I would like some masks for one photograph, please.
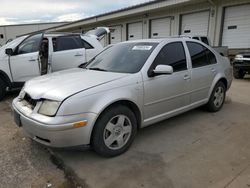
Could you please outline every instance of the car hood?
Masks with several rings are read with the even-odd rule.
[[[79,92],[113,81],[119,79],[128,75],[129,74],[120,73],[104,72],[77,68],[74,69],[58,72],[43,76],[35,78],[25,83],[24,91],[29,94],[31,98],[38,100],[39,99],[48,99],[52,100],[61,101],[70,96]]]

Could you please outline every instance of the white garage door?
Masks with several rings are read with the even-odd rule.
[[[122,27],[120,26],[114,26],[110,27],[110,43],[113,44],[118,43],[122,41]]]
[[[143,33],[142,35],[143,29],[142,22],[136,22],[138,23],[134,23],[128,24],[128,40],[135,40],[144,38],[142,37]]]
[[[157,19],[151,20],[151,29],[150,27],[151,31],[150,36],[152,38],[156,38],[167,37],[171,35],[171,19],[169,18],[160,18],[162,19]]]
[[[227,46],[230,48],[250,48],[250,5],[241,5],[243,6],[239,6],[229,7],[225,9],[225,16],[224,23],[222,40],[222,44],[223,46]]]
[[[184,35],[202,35],[207,36],[208,32],[209,20],[209,11],[204,11],[202,12],[192,13],[184,15],[182,15],[181,28],[181,34]]]

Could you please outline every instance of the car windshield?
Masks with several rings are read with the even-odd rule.
[[[145,42],[132,42],[128,43],[120,43],[112,46],[106,49],[98,55],[87,64],[85,68],[87,69],[101,71],[115,72],[124,73],[135,73],[139,71],[143,66],[150,55],[157,45],[159,43]]]

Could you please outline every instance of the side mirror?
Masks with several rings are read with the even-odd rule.
[[[5,48],[5,53],[9,56],[13,55],[13,53],[14,53],[12,48],[7,48],[6,50]]]
[[[153,73],[154,77],[156,75],[168,74],[172,74],[173,72],[173,67],[168,65],[157,65],[155,69],[154,68]]]

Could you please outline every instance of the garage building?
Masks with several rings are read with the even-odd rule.
[[[237,51],[248,50],[250,49],[250,0],[160,0],[156,1],[152,1],[134,6],[103,14],[81,20],[67,24],[58,27],[50,28],[49,31],[78,32],[85,32],[99,26],[105,26],[110,27],[111,31],[110,35],[101,41],[105,45],[112,44],[123,41],[150,38],[157,38],[180,35],[204,35],[209,37],[213,45],[216,46],[221,45],[229,47],[231,53],[236,53]]]
[[[68,23],[66,22],[55,22],[51,23],[46,23],[28,24],[10,25],[6,25],[0,26],[0,46],[3,45],[9,40],[16,38],[16,37],[27,33],[34,32],[46,29],[53,27],[62,25]]]

